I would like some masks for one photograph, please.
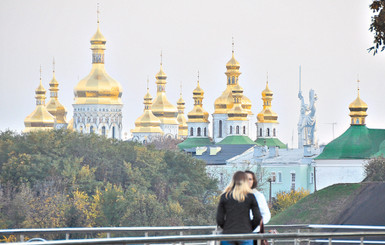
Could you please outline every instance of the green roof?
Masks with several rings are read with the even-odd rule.
[[[189,138],[185,139],[182,143],[178,144],[179,149],[183,150],[186,149],[198,147],[203,146],[211,145],[212,143],[209,138],[205,137],[203,138]]]
[[[380,144],[379,149],[379,151],[375,154],[372,156],[377,157],[385,157],[385,140]]]
[[[269,147],[272,146],[276,146],[280,148],[281,149],[285,149],[288,147],[277,138],[258,138],[255,142],[261,145],[265,145]]]
[[[221,141],[216,144],[219,145],[223,144],[222,145],[226,144],[233,145],[259,145],[259,144],[253,141],[247,136],[236,135],[234,136],[228,136]]]
[[[367,159],[373,157],[380,149],[380,145],[385,139],[385,129],[370,129],[363,125],[351,125],[342,135],[337,138],[326,145],[322,153],[314,159]]]

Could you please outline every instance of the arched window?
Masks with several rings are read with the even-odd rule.
[[[112,138],[115,139],[115,127],[112,127]]]
[[[94,127],[92,125],[90,128],[90,133],[94,133]]]
[[[232,134],[232,126],[230,126],[230,134]]]
[[[274,127],[273,131],[273,135],[275,138],[276,134],[276,129]]]
[[[232,77],[232,84],[235,84],[235,77]]]
[[[105,136],[106,134],[106,129],[104,125],[102,128],[102,135]]]
[[[237,134],[241,133],[239,131],[239,126],[236,126],[236,134]]]
[[[204,136],[207,136],[207,130],[205,126],[204,131]]]
[[[262,138],[262,128],[260,128],[260,135]]]
[[[231,84],[231,79],[232,78],[228,77],[228,84]]]
[[[270,130],[271,129],[267,128],[267,136],[270,136]]]
[[[193,136],[194,134],[193,128],[191,126],[190,131],[190,136]]]
[[[357,117],[356,122],[356,124],[359,124],[359,119]]]
[[[246,132],[246,126],[243,126],[243,133],[245,136]]]
[[[222,120],[220,120],[219,123],[219,133],[218,137],[221,138],[222,138]]]
[[[197,129],[197,136],[201,136],[201,128],[199,126]]]

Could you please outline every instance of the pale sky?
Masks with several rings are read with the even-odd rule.
[[[367,121],[368,128],[385,128],[385,82],[385,52],[374,57],[366,51],[371,46],[373,37],[369,30],[371,14],[368,6],[372,0],[325,0],[321,1],[307,0],[242,0],[238,1],[220,0],[143,0],[139,1],[115,0],[70,0],[66,1],[46,0],[0,0],[0,87],[0,130],[11,129],[20,132],[24,127],[24,120],[35,108],[35,90],[39,83],[39,70],[41,64],[43,85],[48,90],[52,74],[52,59],[56,59],[56,77],[59,82],[59,100],[68,109],[67,120],[73,117],[73,90],[79,80],[87,76],[91,69],[90,39],[96,31],[96,5],[100,3],[100,29],[107,40],[105,57],[106,71],[123,86],[123,132],[130,132],[134,127],[134,120],[142,115],[147,76],[150,76],[150,92],[154,98],[156,91],[154,75],[159,71],[160,54],[163,50],[163,69],[168,76],[166,90],[169,101],[175,104],[179,97],[181,81],[183,85],[183,96],[186,102],[185,115],[193,108],[192,91],[196,86],[198,69],[200,73],[200,85],[205,92],[204,107],[211,115],[214,111],[214,101],[226,88],[225,64],[231,58],[232,36],[235,41],[235,55],[241,66],[240,84],[244,89],[244,93],[253,103],[252,110],[256,116],[262,109],[261,93],[265,86],[267,71],[269,75],[269,87],[274,92],[273,109],[279,116],[279,139],[291,146],[294,131],[294,145],[297,146],[297,126],[300,102],[298,98],[298,67],[302,64],[302,88],[307,102],[309,89],[313,88],[318,95],[317,114],[319,143],[328,143],[333,137],[331,123],[335,123],[335,138],[349,127],[350,120],[348,106],[357,96],[357,75],[360,80],[360,96],[369,105]]]

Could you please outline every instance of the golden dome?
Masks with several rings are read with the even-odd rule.
[[[359,87],[357,93],[357,98],[349,105],[349,109],[350,111],[349,115],[351,118],[351,125],[365,125],[365,119],[367,115],[367,113],[368,105],[360,98],[359,91]]]
[[[36,97],[35,95],[36,101],[36,107],[34,111],[24,119],[25,128],[22,132],[27,132],[41,130],[50,130],[54,128],[55,120],[55,119],[47,110],[45,106],[45,99],[46,99],[45,95],[46,91],[43,86],[40,78],[40,83],[38,87],[35,91]]]
[[[232,57],[226,65],[227,70],[225,73],[227,77],[227,86],[224,92],[215,100],[214,105],[215,109],[214,114],[227,114],[230,109],[234,106],[234,102],[232,90],[235,85],[239,84],[238,79],[240,74],[239,70],[240,66],[239,62],[235,59],[234,52],[232,52]],[[250,99],[243,95],[242,100],[242,107],[248,114],[252,114],[251,108],[252,104]]]
[[[156,133],[163,134],[163,132],[161,128],[160,127],[161,121],[152,113],[151,109],[152,97],[149,92],[149,90],[147,87],[147,92],[145,96],[144,97],[144,106],[145,104],[144,112],[135,122],[135,128],[130,132],[135,133]]]
[[[227,62],[226,67],[227,69],[238,70],[240,67],[240,63],[236,60],[234,54],[234,50],[232,53],[232,58]]]
[[[271,107],[272,106],[271,102],[273,99],[273,92],[269,89],[268,84],[268,82],[266,82],[266,87],[262,92],[263,108],[262,110],[257,116],[258,123],[278,123],[277,118],[278,120],[278,114],[273,111]]]
[[[99,26],[99,21],[97,25],[97,30],[95,34],[92,36],[91,40],[91,44],[99,43],[104,44],[106,43],[106,39],[105,38],[101,32]]]
[[[179,124],[178,129],[178,137],[181,138],[188,136],[188,127],[186,118],[184,114],[185,104],[185,102],[182,97],[182,93],[180,93],[180,97],[177,102],[178,113],[177,120]]]
[[[216,99],[214,103],[215,109],[215,114],[226,114],[228,110],[232,108],[233,106],[233,98],[231,88],[232,90],[231,85],[228,85],[225,90],[221,95],[220,97]]]
[[[273,96],[273,92],[269,89],[268,85],[268,81],[266,84],[266,88],[262,91],[262,97],[271,97]]]
[[[164,72],[161,63],[160,70],[156,76],[157,91],[157,95],[152,105],[152,111],[155,116],[160,120],[162,124],[178,124],[177,120],[177,116],[178,112],[175,106],[170,103],[167,98],[165,91],[166,80],[167,76]]]
[[[59,84],[55,76],[55,72],[53,72],[53,77],[50,83],[49,82],[50,88],[50,99],[47,105],[46,104],[46,108],[50,114],[54,116],[57,124],[67,124],[66,117],[67,112],[65,107],[59,102],[58,97],[58,90],[59,92],[58,86]]]
[[[193,91],[194,106],[193,110],[188,113],[188,122],[200,122],[207,123],[209,122],[208,117],[209,117],[209,113],[203,109],[203,103],[202,103],[204,96],[204,92],[201,88],[199,84],[199,80],[198,79],[197,86]]]
[[[98,25],[97,31],[91,40],[92,58],[92,69],[88,76],[78,82],[78,83],[74,90],[75,98],[75,104],[122,104],[121,98],[122,94],[122,88],[119,82],[110,77],[105,70],[104,61],[104,55],[105,45],[106,41],[104,37],[101,33]]]

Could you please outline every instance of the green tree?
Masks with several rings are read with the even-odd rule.
[[[369,161],[368,162],[365,166],[365,172],[366,176],[365,181],[385,181],[385,158],[383,157],[377,157],[379,158],[374,158]]]
[[[385,12],[384,8],[385,4],[385,0],[373,0],[373,1],[370,5],[370,9],[372,10],[374,15],[372,16],[371,23],[369,30],[374,34],[374,39],[373,43],[374,45],[368,49],[369,52],[373,52],[373,55],[375,55],[380,51],[382,52],[385,48]]]

